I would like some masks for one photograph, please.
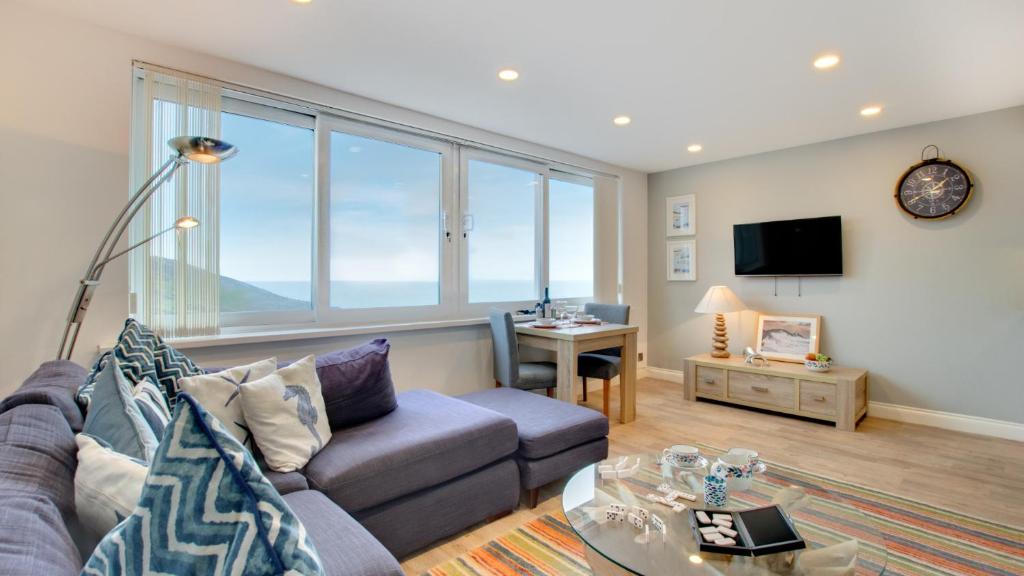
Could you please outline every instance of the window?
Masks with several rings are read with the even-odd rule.
[[[165,235],[134,253],[130,273],[132,294],[142,317],[179,338],[278,327],[337,327],[476,318],[493,305],[507,309],[531,307],[549,286],[551,298],[584,301],[594,296],[596,251],[610,243],[595,241],[595,215],[601,212],[591,178],[559,171],[544,161],[492,152],[442,136],[374,122],[345,119],[317,107],[228,89],[213,81],[138,68],[134,104],[132,182],[141,182],[168,159],[167,139],[183,134],[214,134],[238,147],[238,154],[213,168],[189,167],[164,186],[133,225],[133,238],[143,240],[188,213],[202,223],[199,230]]]
[[[305,315],[266,317],[267,320],[310,320],[313,307],[313,239],[315,175],[313,118],[307,116],[243,102],[225,99],[221,122],[222,138],[238,147],[240,154],[220,166],[220,227],[221,313],[229,317],[242,313],[305,311]],[[246,323],[243,316],[234,316],[234,320]]]
[[[443,153],[334,130],[330,137],[330,272],[329,303],[331,307],[347,309],[435,306],[441,304],[441,272]]]
[[[594,294],[594,189],[591,179],[568,176],[553,177],[549,180],[548,191],[549,237],[549,284],[551,298],[591,298]]]
[[[466,233],[468,253],[468,303],[483,303],[535,301],[539,296],[537,225],[537,214],[541,199],[542,178],[536,171],[477,159],[469,158],[466,164],[466,207],[462,225]]]

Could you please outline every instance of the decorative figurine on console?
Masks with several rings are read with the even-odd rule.
[[[753,347],[747,346],[744,350],[745,363],[752,366],[759,367],[768,367],[768,362],[767,358],[760,354],[756,353]]]

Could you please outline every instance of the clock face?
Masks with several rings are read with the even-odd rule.
[[[896,198],[898,205],[905,211],[916,218],[936,219],[946,217],[956,213],[969,199],[973,185],[966,171],[951,161],[934,159],[920,163],[908,170],[897,187]]]

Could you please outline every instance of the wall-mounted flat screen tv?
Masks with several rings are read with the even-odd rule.
[[[814,218],[733,225],[735,275],[740,276],[830,276],[843,274],[841,219],[839,215]]]

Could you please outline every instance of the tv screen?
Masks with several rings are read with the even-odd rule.
[[[734,252],[735,274],[739,276],[811,276],[842,275],[842,240],[840,215],[815,218],[734,225]]]

